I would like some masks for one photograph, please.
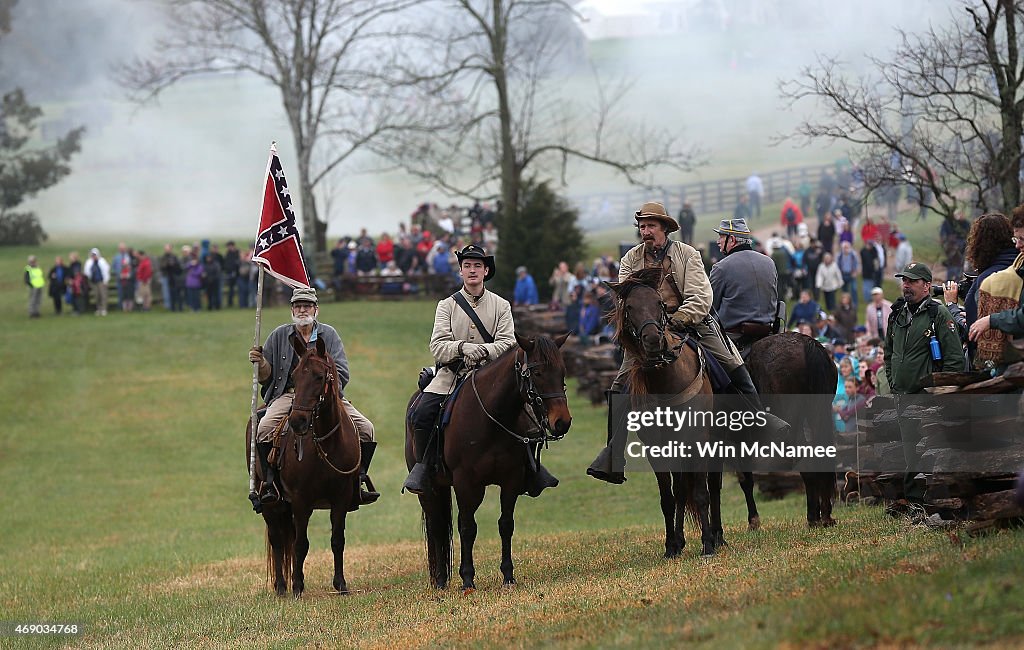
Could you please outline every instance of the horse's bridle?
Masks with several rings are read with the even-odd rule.
[[[637,328],[630,317],[630,307],[625,304],[628,294],[619,298],[623,308],[623,315],[626,331],[642,348],[642,333],[649,326],[656,326],[661,343],[661,349],[658,355],[652,358],[644,354],[643,367],[647,369],[659,368],[673,363],[678,359],[679,351],[685,343],[685,338],[675,346],[669,347],[667,337],[669,319],[667,306],[664,301],[659,298],[659,319],[648,319],[644,321]]]
[[[310,414],[306,431],[295,431],[296,435],[301,436],[308,435],[310,431],[315,430],[315,423],[319,416],[320,407],[324,405],[335,377],[334,363],[329,356],[322,360],[311,356],[307,361],[315,361],[325,366],[325,374],[323,388],[319,393],[316,403],[310,406],[300,405],[293,401],[291,410]],[[340,417],[339,422],[329,431],[321,436],[313,435],[314,440],[319,443],[331,436],[340,426]]]
[[[561,392],[539,393],[533,381],[533,369],[547,365],[541,361],[529,362],[528,354],[524,348],[522,361],[519,360],[519,351],[515,351],[514,371],[516,378],[517,388],[525,406],[524,411],[534,424],[542,429],[543,435],[533,438],[520,435],[509,429],[490,414],[483,403],[476,385],[476,372],[471,373],[470,378],[480,409],[489,419],[507,433],[525,444],[538,443],[562,439],[565,434],[559,434],[552,430],[548,420],[548,410],[545,400],[557,398],[567,399],[564,387]]]

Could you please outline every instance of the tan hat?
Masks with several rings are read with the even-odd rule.
[[[666,234],[679,230],[679,226],[675,219],[668,215],[663,204],[658,202],[647,202],[634,214],[637,221],[637,227],[639,227],[639,220],[645,218],[660,221],[665,227]]]
[[[308,302],[318,306],[318,298],[315,289],[311,288],[300,288],[294,290],[291,297],[290,302],[293,305],[298,302]]]

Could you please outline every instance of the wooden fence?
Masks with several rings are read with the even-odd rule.
[[[623,215],[633,214],[645,201],[658,200],[663,203],[670,214],[677,214],[684,200],[689,200],[697,214],[720,213],[731,213],[742,195],[746,195],[746,177],[729,179],[711,180],[650,190],[639,188],[624,191],[594,193],[570,196],[570,200],[579,211],[581,226],[585,229],[599,229],[624,225]],[[780,201],[787,196],[792,196],[796,199],[799,187],[806,181],[815,193],[823,171],[835,171],[835,164],[826,164],[774,171],[760,175],[764,188],[763,204]]]

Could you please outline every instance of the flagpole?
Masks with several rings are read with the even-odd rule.
[[[249,493],[255,493],[255,452],[257,428],[257,405],[259,380],[258,379],[260,363],[253,362],[253,382],[251,402],[251,430],[249,456]],[[256,298],[256,317],[253,347],[260,346],[262,304],[264,277],[264,270],[262,264],[257,264],[259,269]]]
[[[249,494],[255,493],[255,470],[257,425],[257,402],[259,391],[259,362],[253,362],[253,384],[251,401],[250,426],[251,433],[250,437],[249,460]],[[256,299],[256,317],[253,347],[260,346],[262,304],[264,279],[264,265],[257,263],[258,269],[258,277]],[[263,176],[264,190],[268,180],[272,161],[277,152],[276,147],[276,141],[272,141],[270,147],[270,154],[268,158],[266,170]]]

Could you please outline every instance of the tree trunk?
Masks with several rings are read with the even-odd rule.
[[[494,68],[492,72],[496,88],[500,126],[502,219],[515,219],[518,214],[520,176],[512,134],[512,118],[509,101],[507,71],[505,65],[508,26],[504,21],[505,9],[503,0],[492,0],[492,17],[493,33],[491,46]]]

